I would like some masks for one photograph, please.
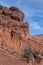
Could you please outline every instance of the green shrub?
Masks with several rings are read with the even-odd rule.
[[[8,23],[7,22],[6,27],[9,28],[10,24]]]
[[[31,57],[32,53],[32,49],[29,47],[30,48],[25,48],[23,51],[23,57],[26,58],[26,59],[28,62]]]
[[[36,50],[30,47],[26,48],[24,48],[23,53],[23,57],[27,59],[25,60],[29,61],[33,55],[34,59],[38,62],[36,63],[40,63],[41,59],[39,55],[40,53]]]

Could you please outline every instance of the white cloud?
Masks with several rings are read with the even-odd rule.
[[[30,27],[35,30],[43,30],[41,26],[38,25],[38,23],[31,20],[29,20],[30,22]]]

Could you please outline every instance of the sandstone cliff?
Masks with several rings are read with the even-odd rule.
[[[13,6],[8,8],[6,7],[0,6],[0,65],[16,65],[14,64],[19,65],[43,65],[43,56],[42,56],[41,55],[42,60],[41,63],[38,64],[34,59],[35,58],[31,57],[33,58],[31,62],[31,59],[29,63],[28,63],[24,61],[23,60],[21,57],[23,49],[26,47],[30,47],[29,46],[34,49],[41,53],[43,55],[43,40],[43,36],[38,35],[40,36],[34,36],[30,35],[29,30],[28,32],[29,26],[30,25],[26,22],[25,24],[23,21],[24,17],[24,13],[19,10],[18,8],[14,7]],[[32,62],[33,62],[33,63],[32,64]]]

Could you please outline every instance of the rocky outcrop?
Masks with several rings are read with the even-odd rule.
[[[15,20],[17,19],[19,21],[23,21],[24,17],[24,13],[22,12],[17,8],[12,6],[9,8],[3,7],[3,9],[1,5],[0,7],[0,14],[4,15],[5,17],[8,16],[12,19],[16,19]]]
[[[27,22],[23,22],[23,19],[24,19],[24,13],[17,8],[17,7],[14,7],[12,6],[8,8],[8,7],[4,7],[0,5],[0,57],[1,59],[0,59],[0,63],[2,65],[4,64],[4,65],[13,65],[16,64],[16,65],[20,65],[21,64],[21,65],[29,65],[29,63],[32,65],[32,64],[35,65],[36,62],[36,65],[38,65],[37,62],[35,60],[32,55],[32,61],[30,60],[30,62],[28,63],[23,60],[23,58],[21,56],[22,56],[23,50],[24,48],[26,48],[26,47],[30,47],[41,53],[40,54],[42,59],[41,64],[39,64],[39,65],[42,65],[43,57],[42,55],[43,55],[43,41],[42,41],[43,40],[43,36],[32,36],[32,35],[30,35],[30,33],[29,33],[29,24]],[[36,55],[35,55],[35,58],[36,58]],[[7,63],[7,62],[9,62]],[[32,62],[34,62],[32,63]],[[38,56],[38,55],[37,55]],[[39,58],[39,57],[38,58]]]

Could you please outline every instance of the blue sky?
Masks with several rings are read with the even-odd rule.
[[[4,5],[5,6],[16,6],[17,7],[24,12],[25,16],[24,21],[29,23],[30,24],[29,28],[30,27],[29,31],[30,29],[30,34],[43,34],[43,0],[0,0],[0,4]]]

